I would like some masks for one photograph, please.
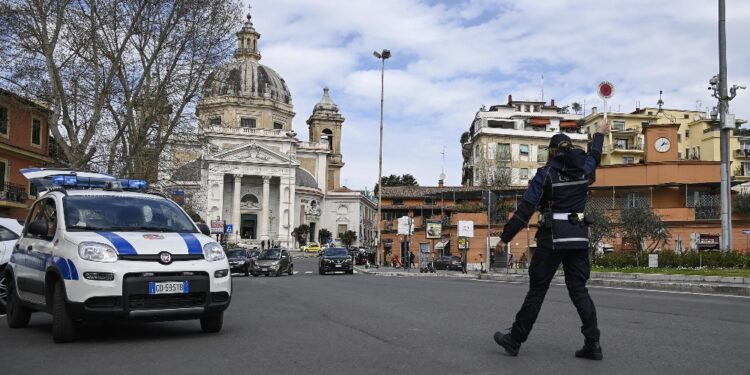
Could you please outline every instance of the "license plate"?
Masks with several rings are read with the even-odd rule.
[[[153,295],[158,294],[174,294],[189,293],[189,285],[188,281],[183,281],[181,282],[149,282],[149,294]]]
[[[263,266],[262,271],[268,271],[268,267],[264,267]]]
[[[339,268],[343,266],[341,264],[337,264],[336,263],[335,267]]]

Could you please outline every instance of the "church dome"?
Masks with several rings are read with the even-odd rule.
[[[299,187],[306,187],[308,188],[319,189],[317,182],[313,176],[307,171],[298,167],[295,180],[295,185]]]
[[[272,69],[259,63],[261,57],[257,44],[260,34],[255,30],[251,21],[251,15],[247,14],[247,20],[237,35],[237,48],[234,55],[236,60],[217,69],[208,76],[203,88],[203,98],[223,96],[234,96],[256,98],[266,98],[287,104],[291,104],[291,95],[284,79]]]
[[[268,98],[291,105],[291,95],[284,79],[274,70],[255,61],[248,59],[238,59],[219,68],[209,75],[203,89],[203,97],[206,98],[226,95],[246,97],[261,97]]]

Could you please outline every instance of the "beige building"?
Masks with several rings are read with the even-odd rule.
[[[194,212],[207,221],[222,220],[234,227],[228,241],[258,246],[263,241],[294,247],[290,232],[303,223],[310,227],[310,240],[316,240],[319,230],[325,228],[335,234],[341,225],[360,233],[360,210],[372,209],[369,199],[346,196],[346,203],[341,200],[340,171],[344,164],[341,148],[343,118],[326,87],[308,119],[309,140],[305,142],[298,139],[291,124],[295,115],[290,91],[284,79],[272,69],[259,63],[261,55],[258,49],[259,34],[254,28],[248,14],[248,20],[237,34],[237,47],[234,60],[211,73],[204,86],[201,98],[196,108],[199,126],[195,139],[173,144],[171,163],[184,164],[172,174],[163,178],[167,187],[177,191]],[[333,194],[337,200],[328,202],[329,194]],[[340,223],[335,227],[326,227],[332,223]]]
[[[720,161],[720,132],[718,126],[704,112],[698,111],[647,107],[628,113],[616,112],[608,114],[611,130],[605,141],[601,165],[635,164],[644,160],[644,153],[648,147],[664,152],[676,149],[678,160]],[[730,142],[732,175],[738,179],[750,179],[750,138],[746,137],[732,136]],[[662,142],[648,145],[644,144],[643,130],[646,125],[679,124],[676,142]],[[603,113],[593,106],[592,113],[583,119],[583,132],[589,135],[593,134],[597,125],[603,122]],[[738,127],[746,121],[737,119],[736,123]]]
[[[576,114],[562,113],[553,100],[548,104],[542,101],[513,100],[510,94],[507,103],[480,109],[476,114],[469,129],[467,138],[463,144],[464,162],[463,186],[499,186],[526,187],[538,168],[546,165],[548,154],[547,147],[553,134],[566,133],[578,147],[586,147],[588,139],[586,135],[581,133],[577,121],[582,117]]]

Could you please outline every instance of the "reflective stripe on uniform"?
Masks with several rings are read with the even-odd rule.
[[[572,181],[566,182],[552,183],[552,187],[569,186],[579,185],[584,184],[589,184],[589,180],[581,180],[577,181]]]
[[[572,242],[588,242],[589,240],[588,238],[578,237],[575,237],[571,238],[567,238],[553,239],[554,244],[555,243]]]
[[[584,215],[581,213],[553,213],[553,219],[556,220],[569,220],[569,215],[573,214],[580,215]]]

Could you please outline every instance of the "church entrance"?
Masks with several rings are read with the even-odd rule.
[[[256,231],[257,225],[257,214],[241,214],[241,223],[240,234],[241,238],[246,239],[257,239],[257,235]]]

